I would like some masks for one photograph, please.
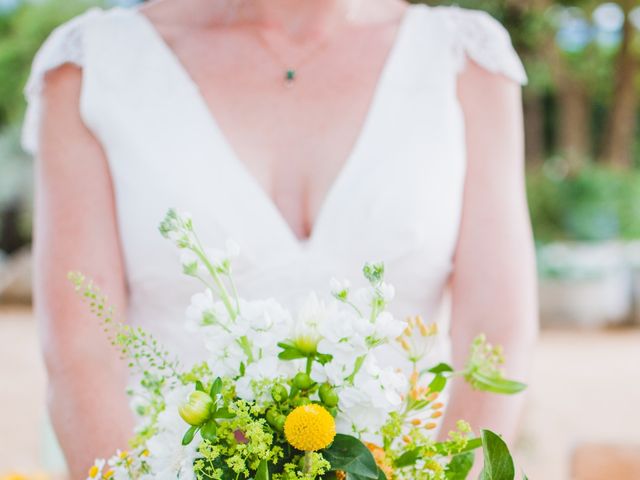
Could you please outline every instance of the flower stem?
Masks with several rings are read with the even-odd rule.
[[[304,460],[303,473],[306,474],[310,472],[312,468],[312,452],[307,451],[304,456]]]

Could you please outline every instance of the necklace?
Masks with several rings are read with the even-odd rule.
[[[319,54],[327,47],[330,42],[330,37],[326,38],[309,51],[301,58],[297,59],[295,62],[291,62],[283,58],[279,52],[275,49],[264,35],[259,29],[255,29],[256,35],[261,45],[280,66],[283,71],[282,79],[285,86],[289,87],[293,86],[298,76],[298,70]]]

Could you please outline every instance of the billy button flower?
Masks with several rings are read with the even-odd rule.
[[[210,418],[213,405],[213,400],[207,393],[197,390],[190,394],[186,402],[183,403],[179,408],[179,413],[183,420],[190,425],[195,426],[199,426],[205,423]]]
[[[311,452],[321,450],[329,446],[334,440],[336,433],[336,425],[333,416],[322,406],[315,404],[311,404],[298,407],[287,416],[284,427],[285,436],[289,444],[300,451]]]

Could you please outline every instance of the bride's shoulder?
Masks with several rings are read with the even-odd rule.
[[[480,10],[462,8],[457,6],[439,6],[437,7],[422,7],[425,17],[430,19],[432,23],[439,27],[439,34],[446,37],[443,41],[450,46],[450,50],[459,71],[465,69],[468,58],[491,73],[502,74],[521,84],[526,84],[527,76],[522,63],[512,43],[510,35],[506,28],[497,20],[487,12]]]
[[[77,90],[80,83],[79,69],[84,69],[87,62],[88,51],[95,50],[95,44],[114,46],[123,40],[123,32],[128,26],[134,12],[120,7],[105,9],[94,7],[60,25],[50,33],[35,55],[24,91],[27,102],[27,108],[23,130],[23,145],[27,151],[34,151],[37,139],[36,131],[39,120],[43,93],[46,85],[52,83],[64,85],[64,91]],[[98,46],[102,52],[109,50]]]
[[[135,13],[131,10],[119,7],[105,9],[94,7],[76,16],[54,29],[41,46],[35,56],[32,67],[32,73],[42,74],[58,66],[69,63],[82,67],[84,62],[88,36],[105,36],[105,42],[113,41],[118,37],[118,33],[113,27],[123,26]],[[106,32],[105,28],[111,32]]]

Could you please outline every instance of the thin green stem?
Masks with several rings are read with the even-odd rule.
[[[306,374],[309,375],[311,374],[313,362],[314,360],[313,356],[309,356],[308,358],[307,356],[306,367]]]

